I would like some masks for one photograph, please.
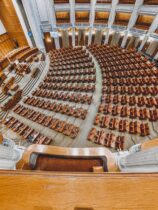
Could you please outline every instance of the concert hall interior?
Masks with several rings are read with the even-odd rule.
[[[0,210],[137,210],[158,210],[157,200],[158,176],[158,0],[0,0],[0,191],[1,205]]]

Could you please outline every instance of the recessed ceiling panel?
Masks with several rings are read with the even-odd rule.
[[[158,5],[158,0],[144,0],[144,4],[153,5]]]
[[[134,27],[144,30],[148,30],[153,21],[155,17],[156,16],[148,15],[139,15],[137,19],[136,23]]]
[[[56,11],[56,16],[57,24],[60,23],[58,24],[63,23],[69,23],[70,21],[70,13],[68,12],[58,11],[57,13]]]
[[[97,3],[102,3],[107,4],[112,3],[112,0],[97,0]]]
[[[119,25],[127,26],[131,16],[131,13],[127,13],[117,12],[115,18],[114,24]]]
[[[79,3],[90,3],[90,0],[77,0],[74,2]]]
[[[135,4],[135,1],[137,0],[119,0],[119,3],[122,4]]]
[[[75,14],[76,22],[89,22],[89,11],[77,11]]]
[[[95,23],[105,23],[105,25],[108,21],[109,17],[109,12],[99,11],[100,12],[96,12],[95,15]]]
[[[69,3],[69,0],[54,0],[54,3],[58,4],[59,3]]]

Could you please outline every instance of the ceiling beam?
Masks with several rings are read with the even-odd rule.
[[[31,28],[32,33],[35,41],[36,46],[41,50],[44,50],[45,49],[43,39],[43,34],[40,28],[40,19],[36,5],[36,4],[35,0],[22,0],[23,5],[26,13],[27,15],[28,21]]]
[[[72,27],[72,46],[75,47],[75,0],[69,0],[70,6],[70,20]]]
[[[50,12],[51,16],[51,20],[52,30],[55,30],[55,32],[57,27],[56,24],[56,20],[55,7],[54,0],[48,0],[50,10],[52,10]],[[54,40],[56,49],[59,49],[60,48],[59,39],[59,35],[58,37],[54,37]]]
[[[119,2],[119,0],[112,0],[111,9],[111,10],[108,21],[108,30],[106,34],[105,42],[103,43],[107,44],[109,39],[109,31],[111,28],[114,22],[116,14],[116,7]]]
[[[90,45],[92,40],[92,34],[93,28],[95,17],[95,9],[96,1],[98,0],[91,0],[90,8],[90,12],[89,21],[90,29],[88,39],[88,45]]]
[[[157,14],[154,19],[149,29],[142,42],[138,50],[141,51],[143,48],[149,37],[151,33],[154,33],[158,26],[158,14]]]
[[[123,39],[121,46],[123,48],[125,47],[128,37],[129,30],[134,26],[137,20],[138,16],[138,11],[140,7],[141,5],[142,7],[142,5],[144,1],[145,0],[136,0],[134,8],[129,21],[127,28],[127,30]]]

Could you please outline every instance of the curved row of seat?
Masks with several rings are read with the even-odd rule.
[[[112,133],[108,133],[104,130],[103,129],[99,130],[96,128],[92,128],[89,133],[88,138],[88,140],[93,142],[94,143],[102,145],[107,147],[112,148],[116,150],[123,150],[124,148],[124,136],[117,136]]]
[[[4,123],[5,126],[18,134],[22,139],[34,144],[41,144],[48,145],[53,141],[52,139],[47,137],[43,135],[39,132],[34,129],[33,130],[30,126],[26,125],[13,117],[9,117],[11,118],[6,118],[3,123]]]
[[[92,75],[88,75],[84,74],[81,73],[80,75],[76,76],[67,76],[57,77],[53,76],[53,77],[48,74],[48,75],[49,76],[45,77],[44,82],[51,83],[60,83],[58,82],[67,83],[95,83],[96,81],[96,76]]]
[[[146,120],[153,121],[153,122],[158,120],[158,110],[156,109],[139,108],[135,107],[124,106],[108,104],[101,103],[99,107],[98,112],[103,114],[106,115],[116,116],[125,117],[129,117],[130,119],[134,119],[139,118],[141,120]]]
[[[57,82],[51,83],[52,82],[47,83],[43,82],[43,83],[39,85],[40,90],[41,89],[50,90],[58,90],[67,91],[82,92],[94,92],[95,90],[95,85],[87,84],[88,85],[84,84],[79,84],[69,83],[69,84],[61,82]]]
[[[67,123],[64,121],[58,119],[51,116],[50,116],[43,114],[40,112],[35,111],[29,108],[27,108],[21,105],[17,105],[13,110],[15,113],[30,120],[31,121],[35,122],[43,126],[51,129],[70,137],[71,138],[76,138],[77,134],[78,136],[79,129],[78,127],[73,125],[74,124]]]
[[[110,94],[106,95],[108,94],[103,94],[101,99],[102,103],[107,103],[107,104],[111,103],[116,104],[126,105],[128,104],[130,106],[136,106],[141,107],[146,106],[148,108],[156,107],[157,109],[158,105],[158,98],[151,97],[139,96],[140,97],[136,96],[122,95],[123,96]]]
[[[121,71],[110,71],[103,67],[103,77],[106,78],[123,78],[130,77],[128,78],[137,77],[144,77],[141,79],[145,79],[143,78],[149,76],[155,77],[153,76],[157,77],[158,75],[157,69],[156,67],[152,67],[152,69],[148,68],[150,69],[147,68],[143,69],[137,69],[139,70],[134,69],[126,71],[122,70],[124,71],[119,70]]]
[[[125,132],[131,135],[139,135],[143,137],[150,135],[151,131],[150,128],[149,123],[158,121],[158,113],[157,109],[158,105],[158,98],[156,97],[158,93],[158,79],[157,81],[158,70],[153,63],[152,63],[139,53],[138,53],[133,50],[127,50],[116,47],[112,47],[105,45],[100,46],[94,45],[87,48],[94,55],[98,62],[102,72],[102,92],[101,103],[98,110],[98,113],[94,122],[94,125],[100,127],[99,131],[95,128],[90,131],[88,138],[90,140],[100,144],[100,141],[111,147],[110,144],[107,144],[106,136],[103,129],[100,132],[100,128],[106,128],[106,133],[109,129],[109,135],[114,135],[119,132],[123,135]],[[125,137],[123,141],[123,136],[121,136],[120,145],[117,140],[118,145],[112,147],[123,149],[125,140]],[[137,119],[134,122],[133,119]],[[103,137],[98,137],[101,135]],[[116,137],[114,141],[118,138]]]
[[[110,118],[111,117],[98,114],[97,115],[95,119],[94,124],[102,128],[108,128],[110,130],[118,130],[120,132],[128,132],[130,134],[139,134],[141,136],[145,136],[149,135],[149,128],[148,123],[141,123],[138,121],[133,121],[125,119]]]
[[[90,105],[92,101],[92,96],[90,96],[86,94],[67,93],[63,92],[55,91],[54,92],[42,89],[38,89],[36,90],[31,94],[34,96],[45,98],[56,100],[70,101],[71,102],[84,104],[88,104]]]
[[[152,77],[150,82],[150,78],[148,76],[143,78],[138,77],[128,78],[118,78],[120,79],[116,78],[114,79],[108,78],[103,80],[104,84],[106,84],[108,86],[112,85],[114,86],[121,85],[119,86],[128,85],[148,85],[153,84],[157,85],[157,81],[155,75],[153,79]]]
[[[118,94],[125,95],[123,94],[134,95],[142,95],[146,96],[147,95],[156,96],[158,93],[158,87],[156,86],[120,86],[122,87],[114,86],[110,86],[103,88],[103,93],[110,94]]]
[[[40,108],[51,111],[58,113],[64,114],[69,116],[73,116],[73,117],[82,119],[83,120],[85,119],[88,111],[89,110],[81,108],[76,108],[67,104],[59,103],[54,102],[46,101],[45,100],[33,97],[28,97],[22,101],[25,103],[25,104]]]
[[[75,75],[73,76],[80,75],[95,75],[95,70],[96,69],[92,68],[76,69],[72,70],[73,69],[65,71],[61,70],[57,71],[52,71],[52,69],[50,66],[50,70],[48,74],[47,73],[48,77],[51,76],[56,77],[71,76]]]

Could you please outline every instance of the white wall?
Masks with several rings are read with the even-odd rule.
[[[6,30],[1,20],[0,21],[0,35],[6,33]]]

